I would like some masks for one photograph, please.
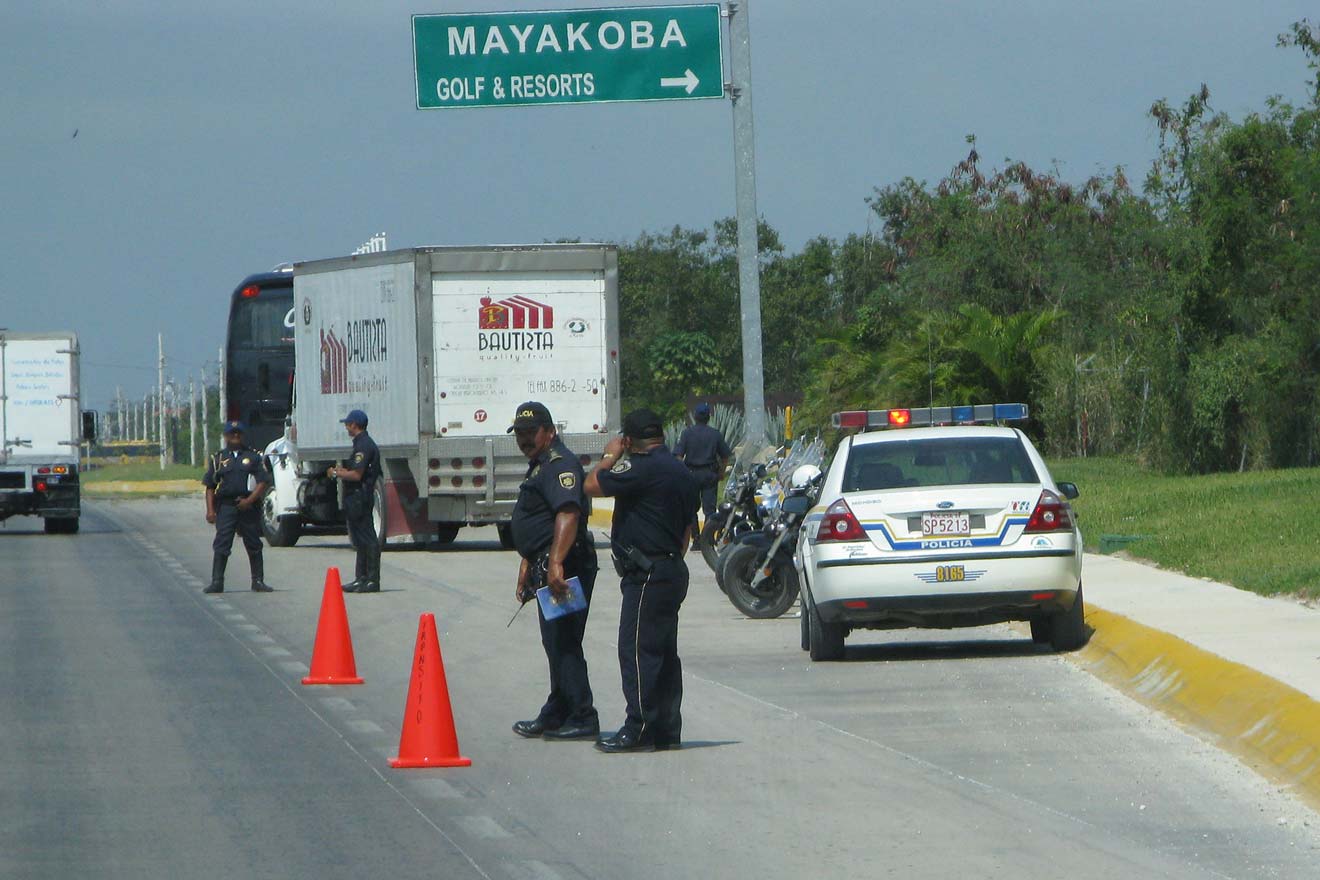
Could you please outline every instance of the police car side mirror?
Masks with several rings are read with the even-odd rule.
[[[1078,498],[1080,493],[1076,485],[1071,482],[1058,482],[1057,487],[1066,499],[1071,500]]]

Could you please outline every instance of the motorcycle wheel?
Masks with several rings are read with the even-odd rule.
[[[775,564],[773,573],[753,588],[750,583],[758,568],[764,548],[741,543],[730,550],[723,566],[723,587],[731,602],[742,614],[754,619],[767,619],[780,617],[792,606],[797,597],[799,587],[796,573],[791,564]]]
[[[723,527],[723,518],[713,516],[704,523],[698,542],[705,563],[718,575],[720,552],[729,539]]]

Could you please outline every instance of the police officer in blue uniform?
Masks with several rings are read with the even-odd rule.
[[[681,662],[677,652],[678,614],[688,589],[689,573],[683,558],[691,540],[698,501],[697,487],[687,468],[664,446],[662,419],[649,409],[639,409],[624,417],[622,436],[610,439],[599,466],[586,478],[587,496],[616,498],[611,537],[612,551],[623,594],[618,641],[622,685],[627,708],[625,724],[613,736],[597,741],[597,748],[608,753],[676,749],[681,746]]]
[[[264,581],[264,564],[262,552],[260,517],[260,500],[273,480],[262,454],[246,446],[243,441],[245,426],[242,421],[228,421],[222,427],[226,448],[211,456],[203,481],[206,488],[206,521],[216,525],[216,534],[213,544],[213,567],[210,585],[203,589],[203,593],[221,593],[224,588],[224,575],[236,530],[241,537],[249,558],[252,591],[269,592],[273,590]]]
[[[684,463],[691,473],[698,486],[703,515],[709,521],[716,511],[716,490],[720,479],[727,468],[732,453],[720,431],[709,425],[712,409],[709,404],[702,402],[694,410],[694,423],[683,431],[673,450],[674,456]],[[701,533],[693,531],[694,540]]]
[[[530,462],[513,512],[511,526],[515,549],[522,556],[515,595],[520,602],[533,601],[537,588],[548,586],[553,595],[567,595],[569,578],[578,576],[589,608],[548,621],[538,606],[541,637],[550,670],[550,694],[535,719],[515,722],[513,731],[522,736],[561,740],[598,737],[599,726],[582,645],[598,565],[595,548],[588,527],[590,504],[584,493],[584,471],[578,459],[559,439],[551,414],[542,403],[531,401],[518,406],[511,429],[521,450]]]
[[[368,418],[364,411],[354,409],[341,421],[352,439],[352,450],[346,466],[330,466],[326,475],[343,481],[345,517],[351,542],[356,551],[355,579],[342,587],[345,592],[372,593],[380,591],[380,570],[381,548],[372,517],[375,487],[382,474],[379,449],[367,432]]]

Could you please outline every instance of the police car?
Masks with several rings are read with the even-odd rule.
[[[858,629],[959,628],[1015,620],[1030,621],[1033,640],[1063,651],[1081,647],[1086,637],[1081,577],[1083,543],[1069,501],[1078,495],[1076,485],[1054,481],[1036,449],[1022,431],[1003,424],[1028,418],[1025,404],[988,405],[843,412],[832,417],[836,428],[860,430],[842,440],[824,481],[819,501],[804,524],[807,540],[799,542],[796,561],[802,573],[802,646],[814,660],[838,659],[843,656],[845,636]]]

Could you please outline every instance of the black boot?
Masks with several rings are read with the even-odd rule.
[[[365,582],[355,591],[361,593],[368,592],[378,592],[380,588],[380,576],[381,552],[378,548],[368,554],[366,565]]]
[[[366,584],[366,564],[365,553],[357,551],[355,561],[355,579],[347,584],[343,584],[342,588],[344,592],[355,592]]]
[[[213,557],[213,563],[211,579],[211,583],[203,589],[203,593],[211,594],[224,592],[224,575],[228,557],[217,553]]]
[[[249,555],[249,559],[251,570],[251,590],[258,592],[270,592],[274,590],[264,582],[264,560],[262,555],[259,551],[258,553]]]

